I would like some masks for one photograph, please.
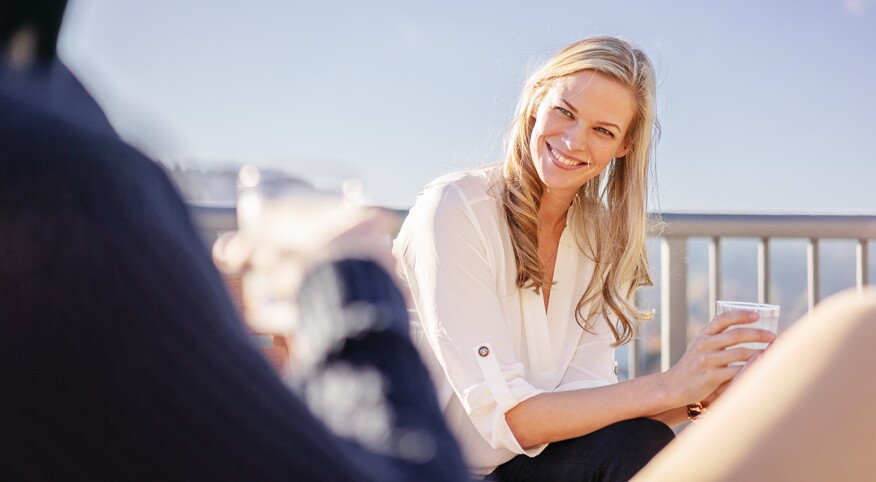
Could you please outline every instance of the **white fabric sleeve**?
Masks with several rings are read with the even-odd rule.
[[[515,453],[533,456],[543,450],[542,446],[522,449],[506,422],[504,414],[519,403],[542,392],[524,379],[524,366],[517,358],[504,318],[495,278],[494,259],[473,210],[457,186],[450,184],[427,187],[410,212],[394,249],[402,276],[408,283],[421,321],[424,334],[454,391],[480,435],[495,449],[506,449]]]

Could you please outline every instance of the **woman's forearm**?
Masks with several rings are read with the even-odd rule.
[[[680,422],[679,416],[683,413],[677,407],[685,405],[674,399],[662,374],[656,374],[602,387],[539,394],[520,403],[505,414],[506,422],[523,448],[582,436],[619,421],[641,417],[650,417],[666,422]]]

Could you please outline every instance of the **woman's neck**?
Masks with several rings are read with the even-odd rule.
[[[545,190],[541,197],[541,201],[537,215],[539,219],[541,226],[548,229],[555,229],[565,225],[568,210],[571,204],[572,199],[565,200]]]

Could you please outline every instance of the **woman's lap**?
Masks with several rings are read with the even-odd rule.
[[[604,481],[629,480],[639,470],[674,437],[673,431],[663,423],[652,419],[640,418],[619,422],[582,437],[552,443],[540,454],[533,458],[524,455],[520,455],[500,466],[489,476],[487,480],[510,481]]]

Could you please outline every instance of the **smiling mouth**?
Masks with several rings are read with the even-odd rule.
[[[563,155],[552,147],[549,143],[546,143],[547,148],[554,159],[559,163],[566,166],[572,167],[576,167],[584,165],[588,165],[590,163],[569,158]]]

